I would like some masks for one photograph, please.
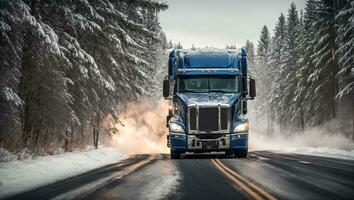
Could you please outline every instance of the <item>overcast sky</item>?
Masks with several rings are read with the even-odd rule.
[[[165,0],[169,5],[169,9],[160,14],[161,25],[166,34],[168,39],[172,39],[176,44],[179,40],[185,48],[190,48],[193,44],[197,47],[213,46],[223,48],[227,44],[236,44],[238,48],[243,45],[247,39],[257,43],[262,26],[266,24],[272,33],[276,22],[281,12],[287,15],[287,11],[292,1],[297,5],[298,10],[303,9],[305,5],[305,0]]]

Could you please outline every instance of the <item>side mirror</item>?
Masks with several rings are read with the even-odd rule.
[[[163,82],[163,97],[165,98],[169,97],[170,88],[169,85],[169,80],[167,79],[166,78]]]
[[[248,93],[247,84],[247,78],[245,77],[243,77],[241,78],[242,82],[242,94],[245,99]]]
[[[247,101],[242,101],[243,105],[242,106],[242,110],[243,114],[247,114]]]
[[[255,99],[254,98],[256,95],[256,86],[255,79],[250,78],[249,86],[250,90],[249,95],[251,99]]]

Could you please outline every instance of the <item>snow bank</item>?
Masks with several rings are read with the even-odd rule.
[[[306,155],[310,155],[328,157],[345,159],[349,159],[354,160],[354,150],[343,150],[335,148],[323,147],[301,147],[299,148],[292,148],[285,150],[285,152],[290,153],[302,154]]]
[[[102,166],[114,163],[127,157],[114,148],[106,147],[95,150],[84,152],[72,152],[49,156],[42,156],[35,159],[27,159],[20,161],[13,161],[0,163],[0,198],[2,198],[39,187],[73,176],[89,171]]]
[[[321,156],[338,158],[349,159],[354,159],[354,143],[351,139],[340,134],[331,133],[322,128],[314,128],[301,133],[295,133],[290,135],[286,135],[279,133],[275,133],[269,136],[266,134],[261,134],[261,132],[251,131],[249,137],[249,147],[251,151],[266,150],[289,153],[303,154]]]

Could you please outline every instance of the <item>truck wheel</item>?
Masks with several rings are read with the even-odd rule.
[[[170,150],[170,158],[173,159],[179,159],[181,155],[181,153],[175,150]]]
[[[236,157],[242,158],[246,158],[247,157],[248,149],[243,149],[245,150],[236,150],[235,153]]]
[[[232,150],[228,150],[224,152],[226,153],[225,154],[226,156],[235,157],[235,152]]]

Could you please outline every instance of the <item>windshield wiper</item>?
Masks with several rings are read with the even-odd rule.
[[[217,92],[228,93],[232,93],[229,91],[227,91],[219,89],[212,89],[214,90],[209,90],[209,92]]]
[[[180,91],[181,93],[185,92],[198,93],[200,93],[198,91],[190,90],[184,90]]]

